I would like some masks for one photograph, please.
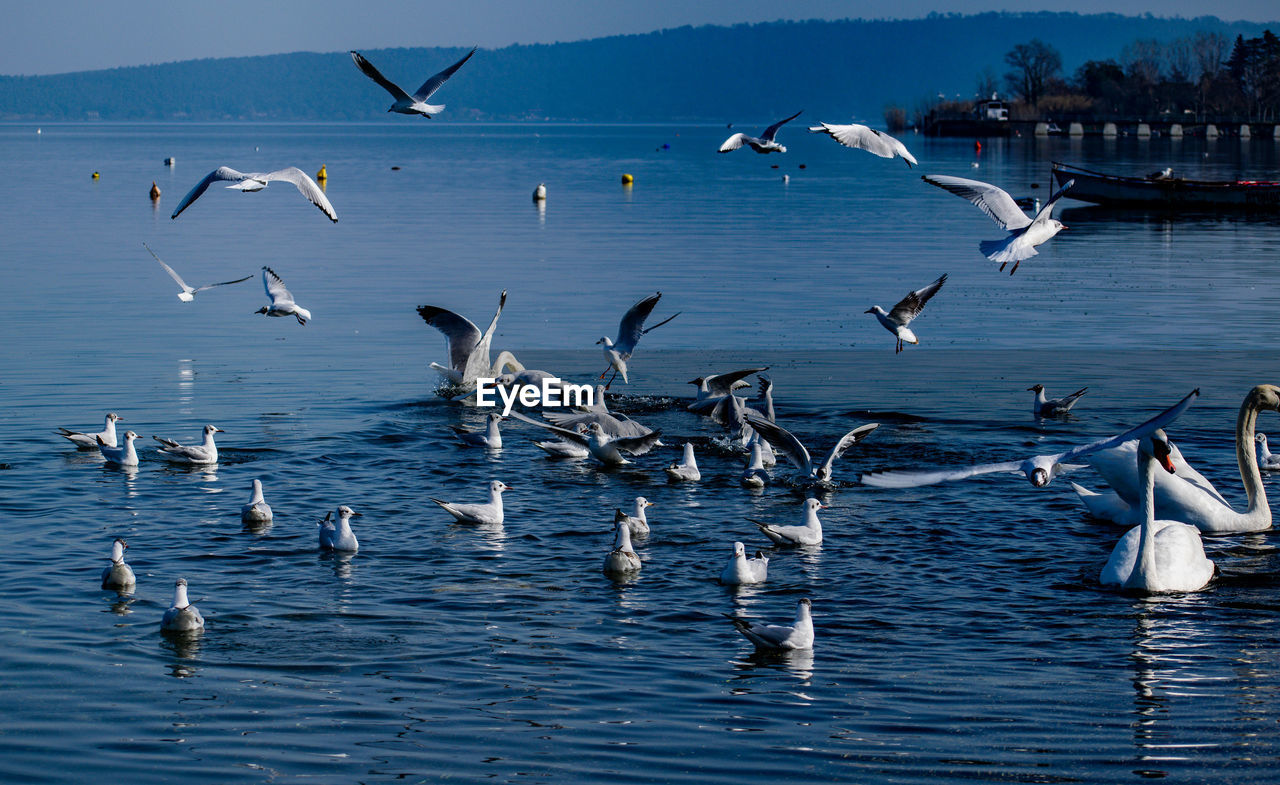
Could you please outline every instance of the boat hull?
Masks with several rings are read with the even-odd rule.
[[[1102,205],[1156,207],[1169,209],[1207,207],[1280,211],[1280,181],[1200,181],[1177,178],[1161,179],[1108,175],[1054,162],[1051,174],[1059,186],[1073,179],[1076,183],[1065,195],[1070,198]]]

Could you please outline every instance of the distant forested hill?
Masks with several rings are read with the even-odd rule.
[[[647,34],[480,51],[435,98],[449,106],[439,120],[733,121],[742,123],[772,121],[804,108],[807,118],[839,122],[853,117],[879,125],[883,107],[891,102],[908,108],[931,95],[972,97],[984,68],[1002,76],[1007,70],[1002,57],[1015,45],[1037,37],[1060,50],[1066,74],[1087,60],[1119,57],[1122,49],[1137,39],[1172,40],[1204,29],[1233,38],[1259,36],[1268,25],[1224,22],[1210,16],[1191,20],[1044,12],[1023,14],[935,15],[923,19],[892,21],[811,21],[675,28]],[[381,117],[393,99],[356,69],[346,52],[203,60],[36,77],[0,76],[0,120],[367,120]],[[363,51],[386,75],[410,90],[466,52],[465,48],[417,48]]]

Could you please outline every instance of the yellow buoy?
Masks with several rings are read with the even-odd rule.
[[[322,165],[316,176],[316,181],[323,181],[327,179],[327,173],[326,166]]]
[[[158,187],[154,180],[152,186],[150,190],[150,197],[153,201],[159,199],[161,195],[161,191]]]
[[[634,179],[632,175],[628,173],[624,173],[621,177],[621,183],[624,185],[631,185]]]
[[[92,175],[92,179],[99,179],[99,172],[95,171]]]

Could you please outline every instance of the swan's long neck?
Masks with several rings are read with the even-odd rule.
[[[504,350],[499,353],[495,362],[493,368],[499,371],[505,371],[513,373],[520,373],[526,369],[515,357],[510,351]]]
[[[1134,568],[1125,583],[1126,588],[1148,589],[1157,579],[1157,568],[1154,524],[1155,516],[1154,488],[1156,465],[1155,460],[1139,447],[1137,456],[1138,464],[1140,503],[1142,514],[1139,549],[1136,556]]]
[[[1238,463],[1248,499],[1248,507],[1245,514],[1264,518],[1270,520],[1271,514],[1257,461],[1256,451],[1254,447],[1257,415],[1261,408],[1261,399],[1262,393],[1258,387],[1250,392],[1242,404],[1238,416],[1236,430],[1236,449]]]

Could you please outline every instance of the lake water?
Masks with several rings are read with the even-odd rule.
[[[785,127],[786,155],[714,154],[724,127],[471,125],[392,118],[370,125],[92,125],[0,126],[7,187],[0,192],[0,392],[0,499],[7,524],[0,588],[0,780],[174,782],[994,782],[1273,782],[1280,774],[1280,561],[1273,532],[1204,539],[1221,573],[1202,593],[1144,598],[1102,590],[1095,577],[1122,530],[1088,518],[1062,479],[1041,491],[1010,475],[902,492],[856,486],[860,471],[980,462],[1051,452],[1126,428],[1199,386],[1204,395],[1171,431],[1190,460],[1242,507],[1232,442],[1235,410],[1252,384],[1280,382],[1280,217],[1115,213],[1066,202],[1064,231],[1010,277],[982,258],[976,244],[1002,232],[970,204],[918,180],[921,172],[979,177],[1021,196],[1048,194],[1050,160],[1133,174],[1172,166],[1189,177],[1276,177],[1280,148],[1270,140],[990,140],[977,158],[971,141],[903,138],[922,163],[915,171]],[[482,414],[434,396],[445,341],[413,309],[441,304],[486,325],[503,287],[510,293],[493,346],[575,381],[590,381],[605,365],[595,346],[633,301],[662,290],[656,316],[682,315],[644,339],[609,404],[662,431],[667,445],[617,471],[545,459],[532,427],[510,422],[501,452],[461,448],[447,426],[479,424]],[[695,375],[768,364],[783,424],[820,452],[856,424],[882,425],[838,462],[821,548],[773,550],[747,519],[795,520],[802,498],[779,465],[764,492],[738,487],[743,458],[716,447],[717,427],[684,411]],[[212,189],[176,221],[168,218],[183,193],[218,164],[249,171],[326,165],[336,226],[281,182],[256,195]],[[266,303],[258,279],[180,301],[143,241],[195,285],[276,269],[314,320],[305,326],[252,313]],[[721,614],[789,621],[798,597],[812,597],[817,638],[811,655],[758,656]],[[616,584],[601,573],[614,509],[640,494],[654,500],[638,578]],[[122,471],[52,435],[58,425],[96,432],[107,410],[143,436],[141,467]],[[951,278],[914,326],[923,341],[895,357],[892,338],[866,313],[947,272]],[[428,499],[479,500],[490,477],[511,485],[502,529],[457,526]],[[217,467],[190,470],[160,461],[151,434],[193,442],[206,422],[223,428]],[[362,511],[354,557],[319,553],[314,522],[341,503]],[[733,591],[715,581],[737,540],[772,554],[768,583]],[[194,640],[159,633],[176,577],[186,577],[208,628]],[[127,538],[138,589],[125,599],[97,587],[114,536]],[[1040,381],[1054,394],[1091,387],[1069,420],[1035,422],[1025,388]],[[276,519],[266,532],[244,532],[237,513],[260,477]],[[702,482],[669,486],[661,472],[687,439],[698,445]],[[549,189],[544,211],[529,199],[539,181]],[[1073,478],[1094,489],[1103,482],[1087,469]],[[153,179],[164,192],[155,209],[146,197]]]

